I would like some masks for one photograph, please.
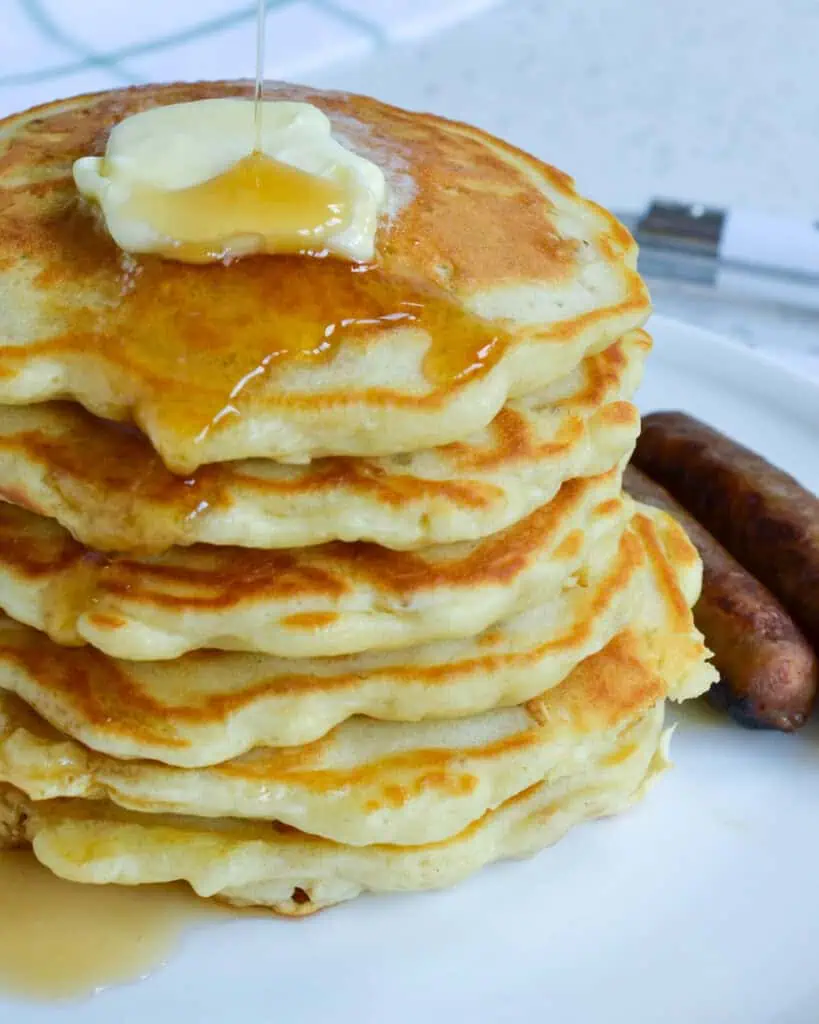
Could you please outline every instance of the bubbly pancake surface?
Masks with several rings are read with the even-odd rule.
[[[459,717],[524,702],[559,684],[578,663],[598,651],[629,626],[661,636],[664,659],[658,670],[675,700],[699,693],[713,678],[701,637],[694,627],[689,607],[699,592],[701,568],[696,553],[671,518],[650,510],[635,516],[614,557],[551,602],[505,620],[476,637],[393,651],[323,659],[285,659],[207,651],[160,663],[117,661],[89,648],[72,649],[56,645],[37,632],[8,619],[0,621],[0,689],[16,694],[53,726],[95,750],[120,758],[146,758],[192,768],[218,763],[260,746],[290,746],[314,741],[355,714],[396,722]]]
[[[61,644],[89,642],[113,656],[139,660],[170,659],[200,647],[256,651],[288,657],[328,656],[399,647],[447,638],[472,636],[502,618],[542,602],[572,582],[578,569],[608,556],[630,516],[631,502],[621,491],[621,466],[603,475],[566,482],[552,501],[508,529],[479,542],[433,547],[417,552],[396,552],[369,544],[333,544],[282,551],[261,551],[199,545],[147,559],[103,558],[77,544],[58,524],[12,505],[0,503],[0,605],[12,616],[45,631]]]
[[[552,498],[565,480],[603,473],[634,449],[640,416],[630,401],[642,375],[642,365],[651,343],[644,331],[634,331],[599,353],[588,357],[565,377],[534,394],[509,402],[487,427],[447,446],[394,456],[327,458],[296,467],[261,459],[211,465],[183,478],[170,473],[142,434],[130,427],[99,419],[67,401],[0,409],[0,496],[58,521],[83,542],[96,550],[147,553],[200,542],[268,549],[309,545],[334,540],[375,542],[397,550],[476,539],[506,528]]]
[[[229,266],[192,266],[155,258],[126,258],[95,223],[92,212],[77,199],[69,170],[77,156],[102,153],[108,131],[120,118],[154,105],[214,96],[248,94],[246,85],[210,84],[147,87],[63,101],[0,121],[0,401],[19,404],[64,396],[76,399],[96,414],[140,424],[171,468],[184,473],[203,463],[254,456],[296,461],[332,454],[386,454],[446,443],[485,426],[509,397],[531,392],[568,372],[586,352],[601,348],[646,319],[649,301],[635,268],[635,243],[615,219],[577,196],[565,175],[472,128],[426,115],[407,113],[361,97],[271,86],[268,98],[306,99],[326,111],[340,140],[384,168],[393,201],[379,228],[373,264],[349,264],[317,254],[246,259]]]

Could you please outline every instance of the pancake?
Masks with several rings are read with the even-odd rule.
[[[306,99],[329,115],[337,139],[384,169],[391,201],[378,226],[375,261],[365,265],[307,255],[247,258],[224,268],[124,255],[96,224],[94,212],[78,199],[70,171],[76,157],[103,154],[108,132],[123,117],[155,105],[219,96],[251,95],[247,83],[201,83],[132,88],[59,101],[0,121],[0,404],[22,404],[69,397],[99,416],[138,424],[171,469],[184,474],[205,463],[255,457],[301,462],[325,455],[384,455],[447,444],[486,426],[508,399],[532,393],[569,372],[584,357],[643,324],[649,312],[648,294],[636,270],[636,245],[626,230],[609,214],[577,194],[569,177],[471,126],[400,110],[363,97],[270,84],[266,99]]]
[[[139,431],[93,417],[77,405],[64,402],[0,408],[0,495],[33,511],[55,518],[83,543],[102,551],[153,553],[199,542],[260,548],[296,547],[336,540],[374,542],[391,548],[407,549],[481,538],[509,527],[552,498],[565,480],[603,473],[632,452],[639,428],[638,410],[628,401],[638,384],[650,340],[643,331],[633,331],[598,354],[586,358],[573,372],[535,394],[509,402],[486,428],[448,446],[395,456],[320,459],[299,467],[260,459],[210,465],[185,478],[171,474]]]
[[[477,634],[499,620],[543,602],[571,583],[581,567],[610,559],[631,511],[631,503],[621,490],[622,466],[598,477],[566,482],[552,502],[500,533],[478,542],[432,547],[419,552],[390,551],[374,545],[341,543],[281,551],[267,551],[198,545],[146,559],[102,558],[75,542],[56,522],[0,502],[0,606],[13,617],[45,631],[60,644],[89,643],[112,656],[136,660],[171,659],[200,648],[261,652],[291,658],[329,656],[402,647]]]
[[[672,518],[654,510],[636,516],[612,562],[561,593],[559,599],[499,623],[478,637],[397,651],[337,658],[288,660],[208,651],[160,663],[115,661],[90,648],[74,649],[57,646],[35,631],[8,619],[0,620],[0,689],[16,694],[55,728],[96,751],[122,759],[150,759],[187,768],[224,762],[259,746],[293,746],[314,741],[356,714],[393,722],[456,718],[528,701],[562,682],[578,663],[597,652],[628,626],[642,631],[660,659],[657,669],[674,700],[696,695],[715,678],[689,609],[700,592],[701,567],[696,553]]]
[[[0,800],[6,804],[10,836],[23,832],[38,859],[56,874],[73,881],[97,884],[140,884],[186,880],[198,894],[242,905],[263,905],[288,915],[300,916],[369,891],[403,891],[440,888],[456,883],[493,860],[530,855],[560,838],[574,823],[621,811],[641,795],[647,783],[667,765],[659,703],[605,751],[575,774],[558,781],[537,783],[485,815],[454,836],[440,842],[414,846],[384,844],[354,847],[309,835],[282,825],[125,812],[108,803],[66,799],[31,804],[11,789]]]
[[[622,730],[665,698],[667,685],[655,668],[666,659],[662,634],[642,635],[626,629],[598,653],[583,661],[558,687],[524,705],[454,720],[417,723],[387,723],[359,717],[351,719],[314,743],[294,748],[261,748],[217,766],[198,770],[166,766],[150,761],[121,761],[95,753],[57,732],[12,695],[0,695],[0,781],[10,783],[34,800],[68,797],[110,801],[131,810],[276,821],[350,845],[381,843],[416,844],[440,841],[462,830],[486,812],[540,780],[552,782],[582,770],[602,750],[607,751]],[[704,687],[711,678],[703,672]]]

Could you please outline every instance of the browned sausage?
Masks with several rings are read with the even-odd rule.
[[[710,702],[726,710],[743,726],[791,731],[801,726],[809,715],[817,687],[819,668],[812,648],[781,604],[760,582],[749,573],[694,519],[663,489],[631,465],[624,476],[625,489],[638,500],[671,513],[680,522],[703,560],[703,590],[694,611],[695,621],[714,654],[714,663],[721,677],[708,694]]]
[[[819,500],[789,475],[707,425],[679,412],[662,412],[645,417],[634,457],[635,464],[667,489],[746,568],[776,595],[813,645],[819,651]]]

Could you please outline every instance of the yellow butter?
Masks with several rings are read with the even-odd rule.
[[[258,133],[252,100],[224,98],[157,107],[126,118],[112,129],[104,157],[85,157],[74,162],[74,176],[79,192],[99,204],[109,233],[120,248],[130,253],[155,253],[178,260],[204,262],[259,253],[275,254],[322,250],[353,261],[372,259],[377,220],[386,198],[385,175],[377,165],[343,146],[331,133],[331,123],[322,111],[308,103],[274,101],[262,102]]]

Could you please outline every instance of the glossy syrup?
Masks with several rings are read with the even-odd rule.
[[[418,277],[401,275],[378,265],[349,263],[320,254],[248,257],[226,267],[219,263],[196,265],[155,258],[142,259],[134,270],[123,269],[120,253],[78,215],[54,226],[63,232],[59,245],[75,269],[91,268],[99,294],[108,300],[90,308],[64,304],[59,293],[48,300],[52,321],[63,326],[59,334],[43,344],[43,350],[86,360],[96,352],[107,365],[116,367],[133,398],[148,414],[155,429],[184,443],[199,442],[211,432],[282,399],[281,374],[332,362],[343,354],[348,360],[377,341],[381,349],[393,349],[392,328],[410,328],[423,349],[421,370],[431,391],[447,392],[491,369],[505,350],[509,338],[495,325],[467,311],[455,297]],[[322,398],[308,390],[287,400],[321,408]],[[366,383],[354,381],[348,388],[369,394]],[[403,387],[390,393],[390,401],[401,402]],[[418,402],[407,387],[406,405]]]
[[[61,880],[37,863],[30,851],[17,850],[0,853],[0,994],[50,1000],[86,996],[109,986],[139,980],[163,965],[176,946],[183,932],[193,924],[229,915],[225,909],[207,904],[180,886],[151,886],[81,885]]]
[[[482,222],[466,227],[442,206],[440,215],[420,205],[418,217],[405,210],[385,238],[374,263],[357,264],[331,257],[310,235],[331,219],[346,217],[344,198],[336,184],[317,180],[255,153],[226,174],[176,195],[173,208],[162,209],[186,244],[202,247],[191,225],[209,223],[206,234],[218,236],[228,223],[257,228],[262,218],[288,232],[296,217],[308,229],[293,240],[293,253],[198,265],[156,257],[126,259],[103,232],[94,230],[85,211],[67,204],[42,236],[44,262],[56,251],[61,259],[39,279],[44,291],[44,315],[54,330],[40,345],[40,353],[84,365],[101,361],[114,393],[135,411],[134,418],[163,441],[164,457],[176,472],[189,472],[196,463],[189,450],[211,433],[238,425],[238,419],[281,407],[318,408],[339,398],[414,408],[425,393],[433,407],[449,392],[493,369],[512,341],[502,327],[466,310],[461,296],[431,273],[440,261],[436,233],[447,239],[447,251],[480,263],[480,245],[472,245],[472,234],[485,235]],[[352,372],[362,353],[379,346],[373,360],[382,367],[396,360],[407,366],[406,378],[384,387]],[[33,347],[9,346],[0,351],[0,370],[33,353]],[[319,381],[300,375],[308,364],[329,364]],[[414,332],[403,348],[394,343],[391,328],[410,328]],[[337,358],[345,362],[344,383],[333,381],[331,365]],[[142,197],[159,209],[167,197]],[[76,302],[77,295],[93,294],[93,303]],[[29,248],[39,244],[39,236],[27,239]],[[420,360],[418,381],[410,380]],[[260,55],[256,74],[262,87]],[[259,0],[260,26],[265,12]]]
[[[131,203],[132,214],[153,224],[161,234],[175,242],[169,256],[191,262],[206,262],[241,255],[243,250],[274,252],[300,252],[321,247],[322,239],[344,227],[352,214],[351,189],[339,183],[318,178],[264,154],[262,134],[265,50],[266,0],[257,0],[256,61],[254,92],[254,150],[225,172],[192,187],[174,191],[144,188],[135,195]]]
[[[146,219],[164,235],[175,240],[173,255],[189,262],[207,262],[231,257],[244,239],[264,239],[264,248],[278,253],[297,252],[321,246],[322,239],[348,222],[351,211],[350,192],[339,183],[316,177],[255,150],[224,173],[187,189],[172,191],[143,188],[130,203],[134,216]]]

